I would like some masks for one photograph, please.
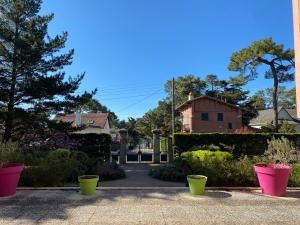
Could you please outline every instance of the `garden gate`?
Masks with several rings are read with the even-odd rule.
[[[153,130],[153,139],[149,140],[141,139],[138,145],[133,148],[128,149],[128,144],[127,129],[122,129],[119,131],[120,135],[120,151],[112,153],[112,160],[116,161],[120,164],[133,163],[165,163],[173,161],[173,154],[172,143],[171,138],[162,138],[160,134],[160,130]]]

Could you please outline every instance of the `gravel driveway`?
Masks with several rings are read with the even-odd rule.
[[[82,196],[75,190],[26,190],[18,191],[16,195],[12,197],[0,198],[0,224],[8,225],[13,224],[108,224],[118,225],[151,224],[159,225],[162,224],[180,224],[184,225],[195,224],[228,224],[232,225],[237,224],[278,224],[283,225],[288,224],[295,225],[300,224],[300,191],[289,191],[287,197],[281,198],[261,196],[259,192],[225,191],[207,191],[205,196],[199,197],[194,197],[190,195],[188,191],[184,189],[143,190],[98,190],[95,196],[89,197]]]

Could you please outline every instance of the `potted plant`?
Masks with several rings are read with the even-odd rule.
[[[13,195],[16,193],[16,188],[18,184],[21,173],[24,167],[24,165],[20,163],[8,163],[10,158],[13,154],[15,156],[18,154],[15,154],[17,151],[18,146],[16,144],[8,143],[1,143],[0,156],[0,197],[3,197]]]
[[[188,175],[187,178],[189,186],[190,192],[194,195],[203,195],[205,191],[205,187],[207,179],[207,177],[202,175]]]
[[[292,143],[290,143],[288,139],[283,137],[280,139],[276,139],[273,137],[271,141],[268,141],[268,147],[265,153],[265,158],[266,156],[267,161],[271,161],[274,163],[264,164],[255,164],[254,169],[257,175],[260,186],[263,194],[274,196],[285,196],[289,177],[290,173],[291,175],[292,169],[288,164],[293,162],[297,160],[298,156],[297,157],[297,152],[294,147]]]
[[[93,195],[95,193],[97,185],[99,180],[99,176],[97,175],[82,175],[84,176],[79,176],[78,179],[80,186],[81,194],[84,195]]]

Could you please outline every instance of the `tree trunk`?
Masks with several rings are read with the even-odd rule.
[[[8,142],[11,138],[12,137],[13,125],[14,112],[15,96],[16,83],[17,75],[17,41],[19,37],[19,31],[18,26],[16,23],[15,34],[15,38],[14,43],[12,68],[11,75],[11,82],[9,94],[9,99],[7,109],[7,113],[5,121],[5,129],[3,137],[3,141],[6,142]]]
[[[278,99],[277,95],[278,89],[278,75],[274,65],[273,63],[271,66],[274,82],[273,87],[274,85],[273,90],[272,100],[273,104],[274,118],[275,133],[276,132],[278,132]]]

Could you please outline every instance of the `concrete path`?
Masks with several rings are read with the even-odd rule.
[[[99,186],[106,187],[185,187],[185,183],[175,182],[169,182],[163,181],[156,179],[153,178],[148,175],[150,169],[160,167],[158,166],[162,166],[158,164],[128,164],[120,166],[125,170],[126,174],[126,178],[112,181],[100,181]]]
[[[233,191],[207,191],[205,196],[199,197],[192,197],[187,190],[170,190],[166,191],[136,190],[101,190],[97,191],[96,195],[91,197],[84,197],[74,190],[68,191],[44,191],[30,190],[28,191],[19,191],[15,196],[11,197],[0,198],[0,224],[6,225],[33,224],[51,224],[55,225],[66,224],[78,224],[87,225],[100,224],[123,225],[148,224],[159,225],[179,225],[202,224],[209,225],[216,224],[235,225],[239,224],[248,225],[267,224],[294,225],[300,224],[300,191],[290,191],[287,197],[281,198],[261,196],[258,192],[253,193]]]

